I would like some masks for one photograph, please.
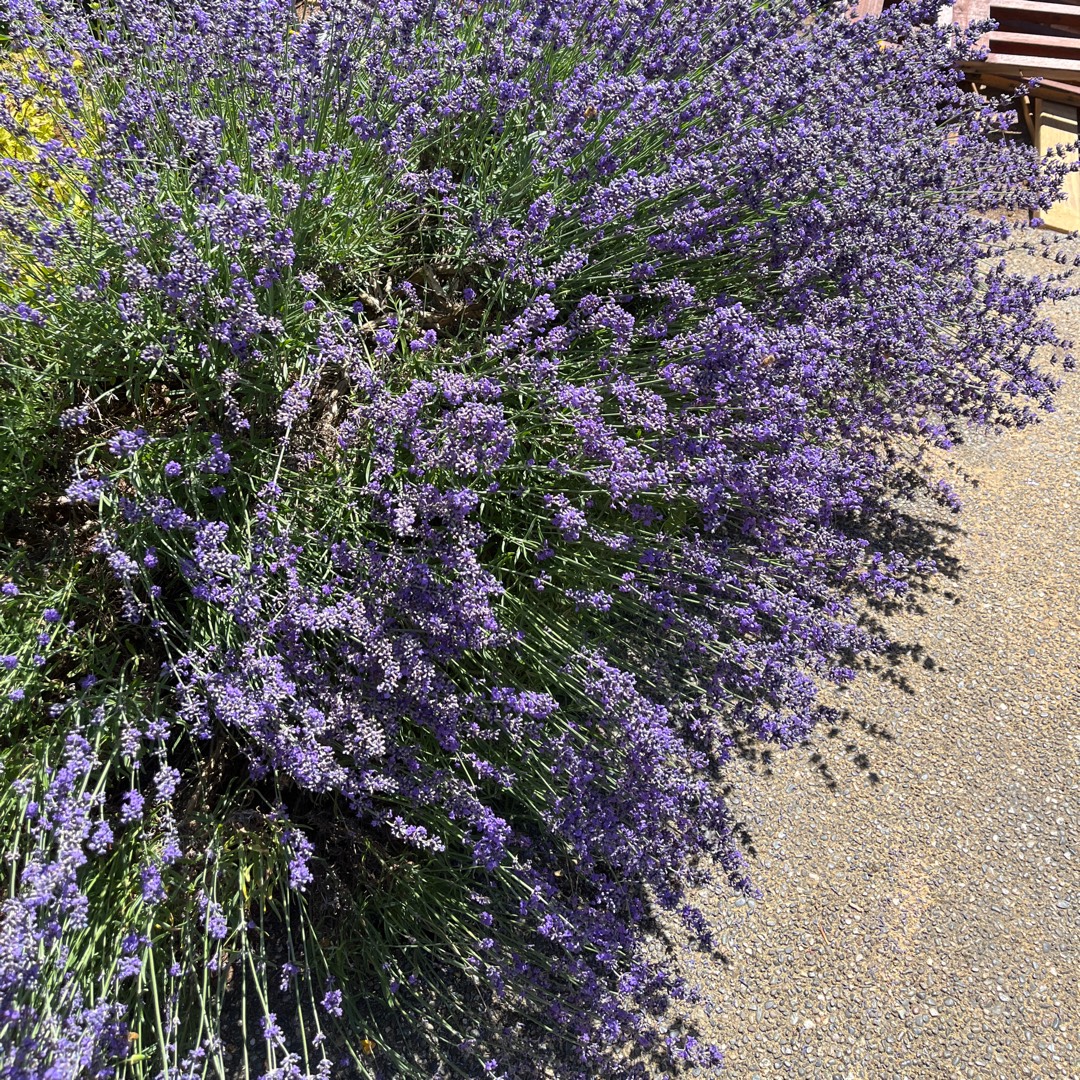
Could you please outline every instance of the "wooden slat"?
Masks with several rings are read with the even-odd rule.
[[[1038,34],[991,31],[989,37],[992,51],[1008,52],[1019,55],[1042,57],[1041,53],[1034,50],[1051,49],[1068,54],[1067,59],[1074,55],[1080,58],[1080,37],[1075,38]],[[1007,50],[1001,46],[1010,46]]]
[[[1057,101],[1070,104],[1080,104],[1077,99],[1080,95],[1080,85],[1059,82],[1048,79],[1043,79],[1038,88],[1038,95],[1048,100]]]
[[[1080,60],[1038,57],[992,52],[985,61],[965,64],[964,69],[975,72],[985,71],[1003,75],[1009,75],[1024,79],[1036,77],[1058,78],[1066,82],[1080,82]]]
[[[982,21],[988,19],[991,4],[990,0],[955,0],[952,10],[952,21],[963,27],[967,26],[972,22]]]
[[[1037,146],[1038,136],[1035,121],[1036,106],[1029,95],[1023,95],[1017,103],[1017,112],[1025,127],[1032,144]]]
[[[1080,29],[1080,0],[1075,4],[1037,0],[957,0],[951,11],[952,21],[965,28],[972,22],[992,18],[997,21],[1018,20],[1067,32],[1074,29]],[[951,10],[944,8],[944,12]]]
[[[1039,98],[1064,104],[1080,105],[1080,85],[1064,83],[1045,79],[1037,87],[1036,94]],[[978,81],[992,90],[1015,91],[1021,80],[1001,74],[997,74],[987,69],[979,73]]]
[[[1080,38],[1080,9],[1067,16],[1055,16],[1049,21],[1043,17],[1028,13],[1004,10],[993,8],[992,13],[994,21],[998,24],[997,29],[991,33],[1004,33],[1021,32]]]
[[[1080,4],[1074,5],[1058,3],[1049,3],[1038,0],[990,0],[989,9],[993,11],[1012,12],[1022,13],[1035,22],[1050,22],[1057,18],[1075,18],[1080,17]]]
[[[1080,133],[1077,107],[1037,100],[1035,104],[1035,122],[1038,150],[1043,154],[1056,147],[1063,147],[1066,161],[1077,161],[1077,151],[1074,145]],[[1064,180],[1065,198],[1044,210],[1041,216],[1046,225],[1056,230],[1069,231],[1080,229],[1080,174],[1071,173]]]

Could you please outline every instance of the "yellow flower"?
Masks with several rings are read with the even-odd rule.
[[[42,82],[31,81],[31,66],[43,68],[47,75],[51,74],[34,49],[9,54],[0,61],[0,71],[12,73],[31,88],[30,94],[21,101],[7,100],[4,104],[16,124],[28,134],[24,137],[0,127],[0,156],[36,165],[42,158],[35,144],[56,140],[68,146],[80,145],[84,150],[94,143],[93,131],[88,131],[81,140],[76,140],[69,129],[70,111],[54,80],[47,78]],[[39,207],[47,213],[63,208],[81,215],[88,209],[88,203],[77,185],[82,177],[61,178],[43,171],[33,171],[28,176],[29,187]],[[50,271],[27,258],[15,256],[23,271],[21,277],[26,281],[48,277]],[[77,74],[85,70],[84,62],[77,56],[72,63],[72,71]],[[84,97],[87,115],[94,116],[89,97]],[[0,244],[6,239],[0,233]]]
[[[25,128],[35,142],[58,140],[68,145],[74,145],[74,141],[59,119],[68,111],[59,90],[47,83],[35,83],[30,97],[19,103],[7,102],[8,111],[17,123]],[[64,205],[83,200],[70,183],[62,180],[50,180],[42,173],[33,173],[30,180],[44,196]],[[0,154],[22,161],[37,162],[40,156],[36,148],[8,131],[0,131]],[[22,81],[29,84],[31,65],[37,63],[38,57],[34,50],[30,49],[10,54],[0,65],[0,69],[16,72]],[[83,62],[78,57],[72,65],[75,72],[83,70]]]

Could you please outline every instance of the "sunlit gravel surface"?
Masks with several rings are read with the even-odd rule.
[[[697,1023],[727,1051],[724,1074],[737,1080],[782,1076],[918,1080],[931,1077],[1080,1078],[1080,843],[1077,833],[1080,744],[1080,371],[1066,378],[1056,412],[1035,428],[969,441],[951,457],[965,510],[957,517],[928,505],[912,508],[944,562],[944,572],[904,610],[877,614],[897,648],[836,698],[848,714],[838,729],[819,731],[809,746],[739,762],[732,768],[732,805],[745,826],[759,901],[707,896],[704,903],[721,927],[722,957],[685,951],[683,970],[709,1000]],[[1068,301],[1053,313],[1067,333],[1080,343],[1080,300]],[[1043,275],[1057,266],[1023,257],[1016,265]]]

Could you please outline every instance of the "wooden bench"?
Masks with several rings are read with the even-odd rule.
[[[1018,115],[1028,139],[1044,154],[1055,146],[1068,145],[1069,160],[1078,159],[1074,145],[1080,133],[1080,0],[957,0],[952,8],[941,8],[941,20],[950,19],[961,26],[990,19],[999,25],[979,40],[990,52],[984,61],[966,65],[966,72],[976,86],[992,91],[1014,90],[1022,83],[1036,77],[1041,80],[1037,88],[1017,101]],[[1043,224],[1058,231],[1080,230],[1080,174],[1073,173],[1066,180],[1066,199],[1042,211]],[[878,15],[895,0],[857,0],[855,16]]]

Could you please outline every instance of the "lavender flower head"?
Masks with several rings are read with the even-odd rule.
[[[109,441],[108,446],[110,451],[114,456],[122,458],[131,457],[148,442],[148,435],[142,427],[134,430],[121,430]]]

